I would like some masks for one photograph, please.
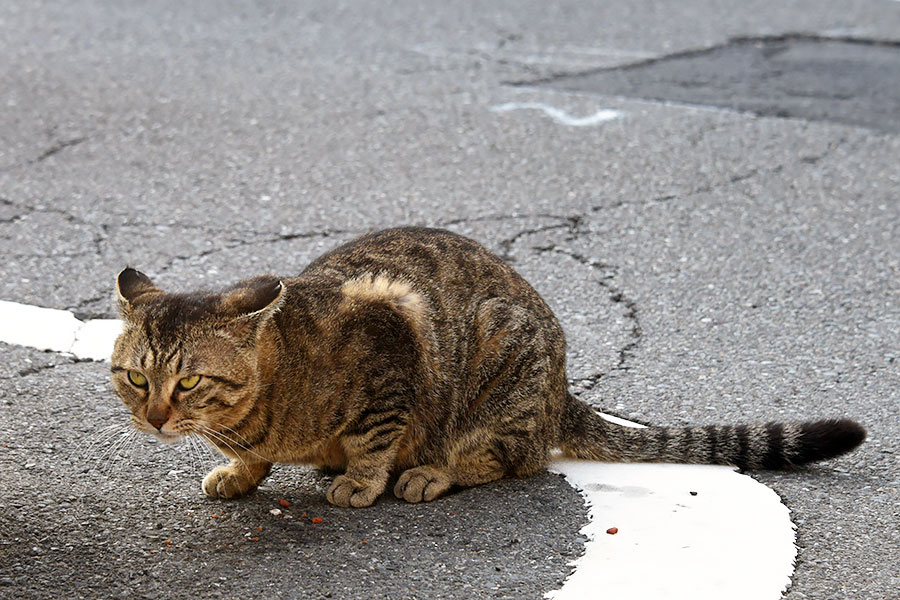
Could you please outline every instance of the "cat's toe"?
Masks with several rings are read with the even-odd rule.
[[[211,471],[204,479],[202,483],[203,492],[209,497],[228,499],[241,497],[255,490],[255,486],[244,479],[235,475],[228,466],[220,466]]]
[[[351,507],[358,508],[371,506],[383,490],[379,489],[374,485],[358,481],[345,475],[339,475],[334,480],[327,493],[327,500],[333,504],[343,507]]]
[[[395,486],[394,492],[397,497],[411,503],[417,503],[423,501],[431,501],[442,495],[450,488],[452,483],[448,474],[444,471],[433,467],[424,466],[410,469],[402,473]]]
[[[202,482],[202,490],[208,497],[217,498],[218,496],[217,486],[221,476],[221,467],[217,467],[205,476]]]

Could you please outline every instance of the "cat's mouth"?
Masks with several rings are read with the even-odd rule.
[[[174,443],[180,440],[183,436],[183,434],[172,434],[158,431],[154,431],[153,434],[156,438],[165,443]]]
[[[135,428],[143,433],[148,434],[165,443],[175,443],[184,437],[184,433],[173,433],[161,431],[146,424],[135,423]]]

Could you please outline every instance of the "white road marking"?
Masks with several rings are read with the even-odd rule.
[[[534,102],[512,102],[493,106],[489,109],[495,112],[506,112],[514,110],[540,110],[553,119],[558,122],[565,125],[578,127],[595,125],[625,116],[623,112],[610,109],[602,109],[597,111],[591,115],[584,117],[575,117],[560,109],[546,104]]]
[[[576,568],[560,589],[544,595],[551,600],[576,600],[599,597],[627,600],[662,598],[669,600],[754,600],[779,599],[790,582],[796,550],[794,528],[787,509],[773,491],[749,477],[723,466],[655,464],[615,464],[573,460],[554,460],[550,470],[564,474],[567,481],[584,495],[591,521],[580,531],[587,539],[584,555],[574,563]],[[613,536],[606,532],[612,527],[619,529]]]
[[[82,359],[99,360],[109,360],[112,353],[112,346],[115,339],[121,331],[121,321],[109,319],[90,320],[86,322],[79,320],[70,311],[46,308],[5,301],[0,301],[0,341],[7,343],[70,354]]]
[[[581,492],[589,509],[590,523],[581,530],[587,540],[584,555],[574,563],[575,570],[560,589],[545,594],[551,600],[575,600],[601,596],[621,600],[655,598],[703,600],[724,598],[754,600],[777,599],[790,582],[796,551],[794,529],[788,510],[772,490],[728,467],[689,465],[641,464],[614,464],[556,458],[549,470],[565,475],[567,482]],[[78,320],[71,312],[0,301],[0,342],[70,354],[90,360],[108,360],[122,323],[118,320]],[[602,414],[605,419],[620,425],[642,427],[622,419]],[[613,536],[606,532],[612,527],[619,529]]]

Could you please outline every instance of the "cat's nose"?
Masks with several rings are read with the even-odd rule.
[[[152,409],[148,411],[146,418],[148,422],[158,430],[167,422],[169,415],[167,409]]]

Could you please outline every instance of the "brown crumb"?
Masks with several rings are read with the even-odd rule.
[[[314,517],[312,520],[312,523],[315,524],[319,524],[323,522],[323,519],[318,517]]]
[[[284,508],[286,508],[290,507],[291,503],[287,500],[279,497],[278,500],[277,498],[279,504]]]
[[[617,527],[612,527],[606,530],[606,532],[607,534],[614,535],[619,532]]]

